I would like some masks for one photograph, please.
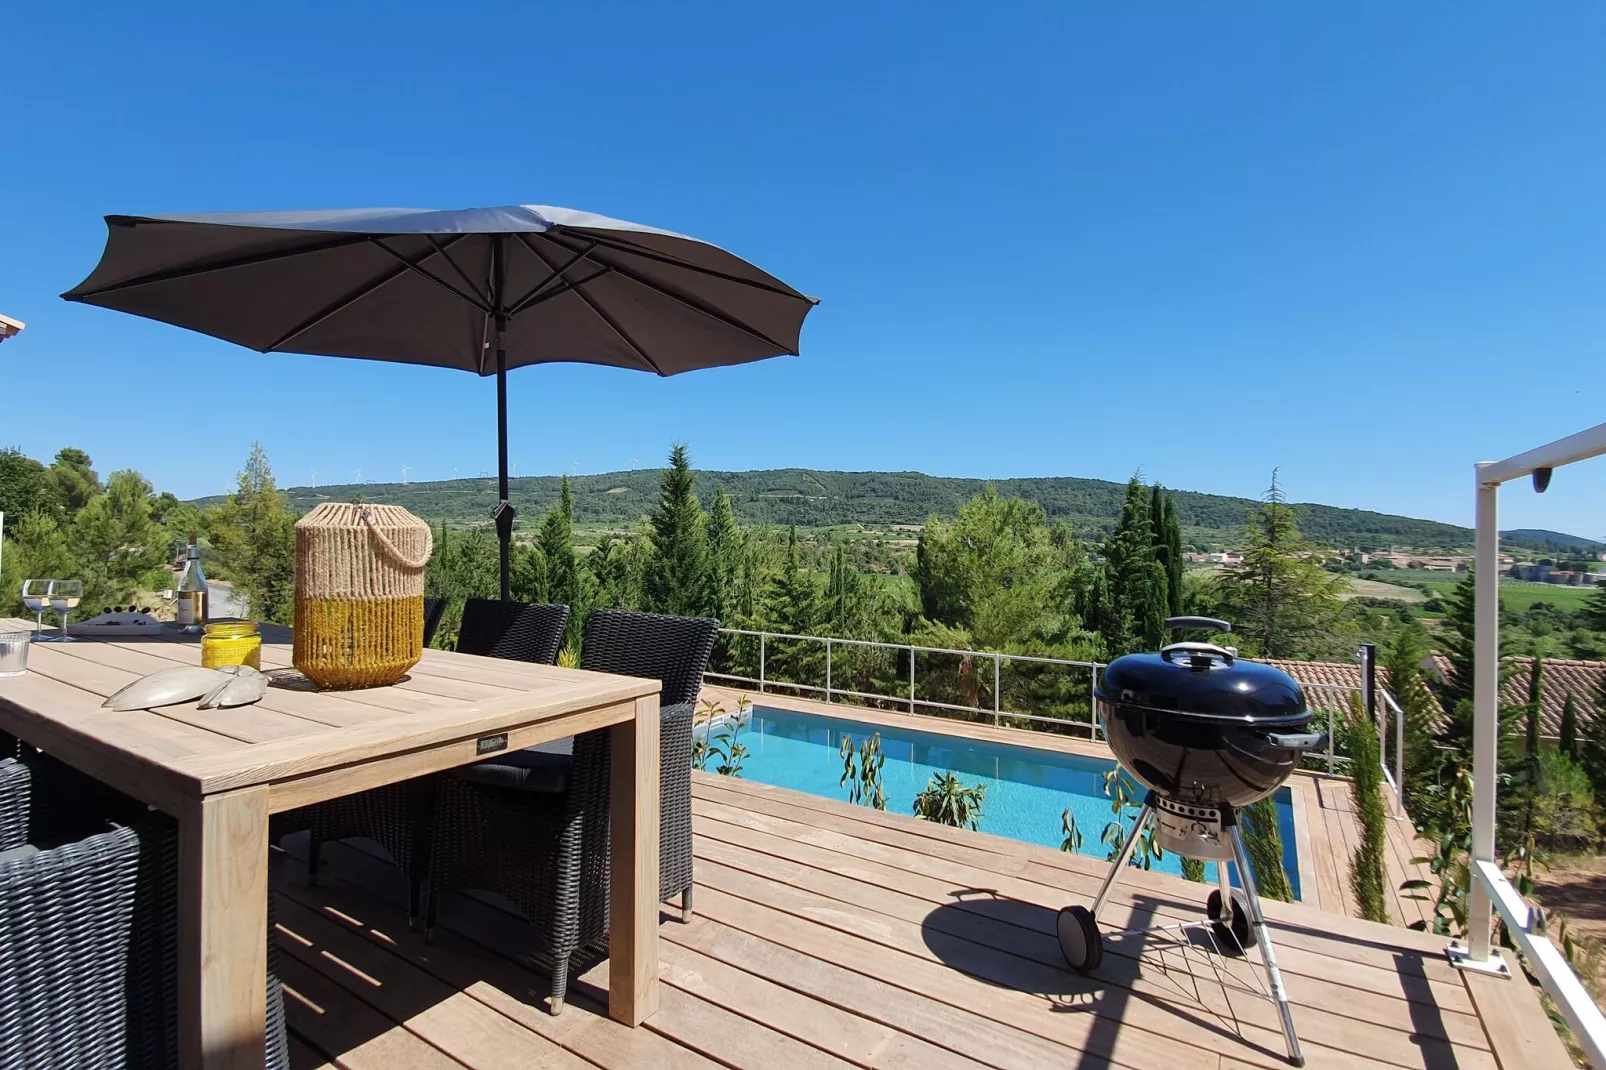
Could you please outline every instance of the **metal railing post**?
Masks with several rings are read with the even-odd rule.
[[[766,644],[767,634],[762,632],[759,635],[760,642],[759,685],[759,689],[762,694],[766,691]]]
[[[1000,725],[1001,702],[1000,695],[1000,679],[1001,655],[995,653],[994,657],[995,669],[994,677],[993,710],[995,727]]]
[[[825,638],[826,652],[826,702],[830,703],[832,699],[832,657],[833,647],[831,637]]]
[[[1333,707],[1329,703],[1327,711],[1327,731],[1328,735],[1327,758],[1327,774],[1330,778],[1335,774],[1335,720]]]
[[[1404,742],[1403,731],[1405,718],[1403,708],[1396,702],[1394,706],[1395,726],[1395,758],[1396,762],[1395,781],[1397,806],[1402,817],[1405,812],[1403,800],[1404,776]]]
[[[1097,709],[1097,699],[1096,695],[1098,668],[1096,663],[1090,668],[1089,713],[1089,738],[1096,741],[1099,737]]]
[[[909,712],[912,716],[916,711],[915,704],[915,693],[916,689],[915,678],[915,647],[911,644],[908,648],[909,652]]]

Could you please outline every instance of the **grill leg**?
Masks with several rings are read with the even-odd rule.
[[[1145,804],[1137,817],[1117,859],[1109,871],[1092,906],[1092,914],[1095,920],[1121,873],[1128,864],[1138,839],[1152,815],[1153,809],[1151,805]]]
[[[1287,1048],[1289,1062],[1296,1067],[1302,1067],[1304,1062],[1292,1018],[1289,1004],[1259,900],[1257,887],[1246,849],[1242,840],[1239,826],[1235,824],[1227,829],[1232,845],[1236,864],[1243,884],[1255,938],[1259,945],[1272,995],[1276,1001]],[[1225,877],[1223,877],[1224,898],[1230,900],[1225,891]],[[1218,869],[1225,868],[1218,862]]]
[[[1233,916],[1236,909],[1233,899],[1231,886],[1227,863],[1223,861],[1217,861],[1218,882],[1222,904],[1222,922],[1230,931],[1232,927]]]

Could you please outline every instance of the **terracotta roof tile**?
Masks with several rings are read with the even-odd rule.
[[[1562,712],[1568,692],[1574,694],[1580,732],[1596,713],[1596,697],[1606,682],[1606,662],[1555,658],[1545,658],[1541,710],[1541,736],[1548,739],[1559,739]],[[1501,704],[1505,707],[1527,705],[1532,658],[1510,657],[1504,659],[1510,674],[1501,691]],[[1448,678],[1450,661],[1443,653],[1434,653],[1435,669],[1441,678]]]

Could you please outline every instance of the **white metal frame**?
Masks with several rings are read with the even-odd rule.
[[[1548,993],[1556,1003],[1594,1066],[1606,1069],[1606,1019],[1544,930],[1542,913],[1530,909],[1503,874],[1495,860],[1495,832],[1497,783],[1499,642],[1498,497],[1501,484],[1537,473],[1548,482],[1550,470],[1606,453],[1606,423],[1499,462],[1481,462],[1475,465],[1476,539],[1473,766],[1474,783],[1471,897],[1467,946],[1451,945],[1451,959],[1464,967],[1511,976],[1501,956],[1491,945],[1492,910],[1499,911],[1513,940]]]

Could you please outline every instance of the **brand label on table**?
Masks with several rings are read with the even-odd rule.
[[[479,738],[476,742],[476,754],[483,755],[504,750],[508,747],[508,735],[504,733]]]

